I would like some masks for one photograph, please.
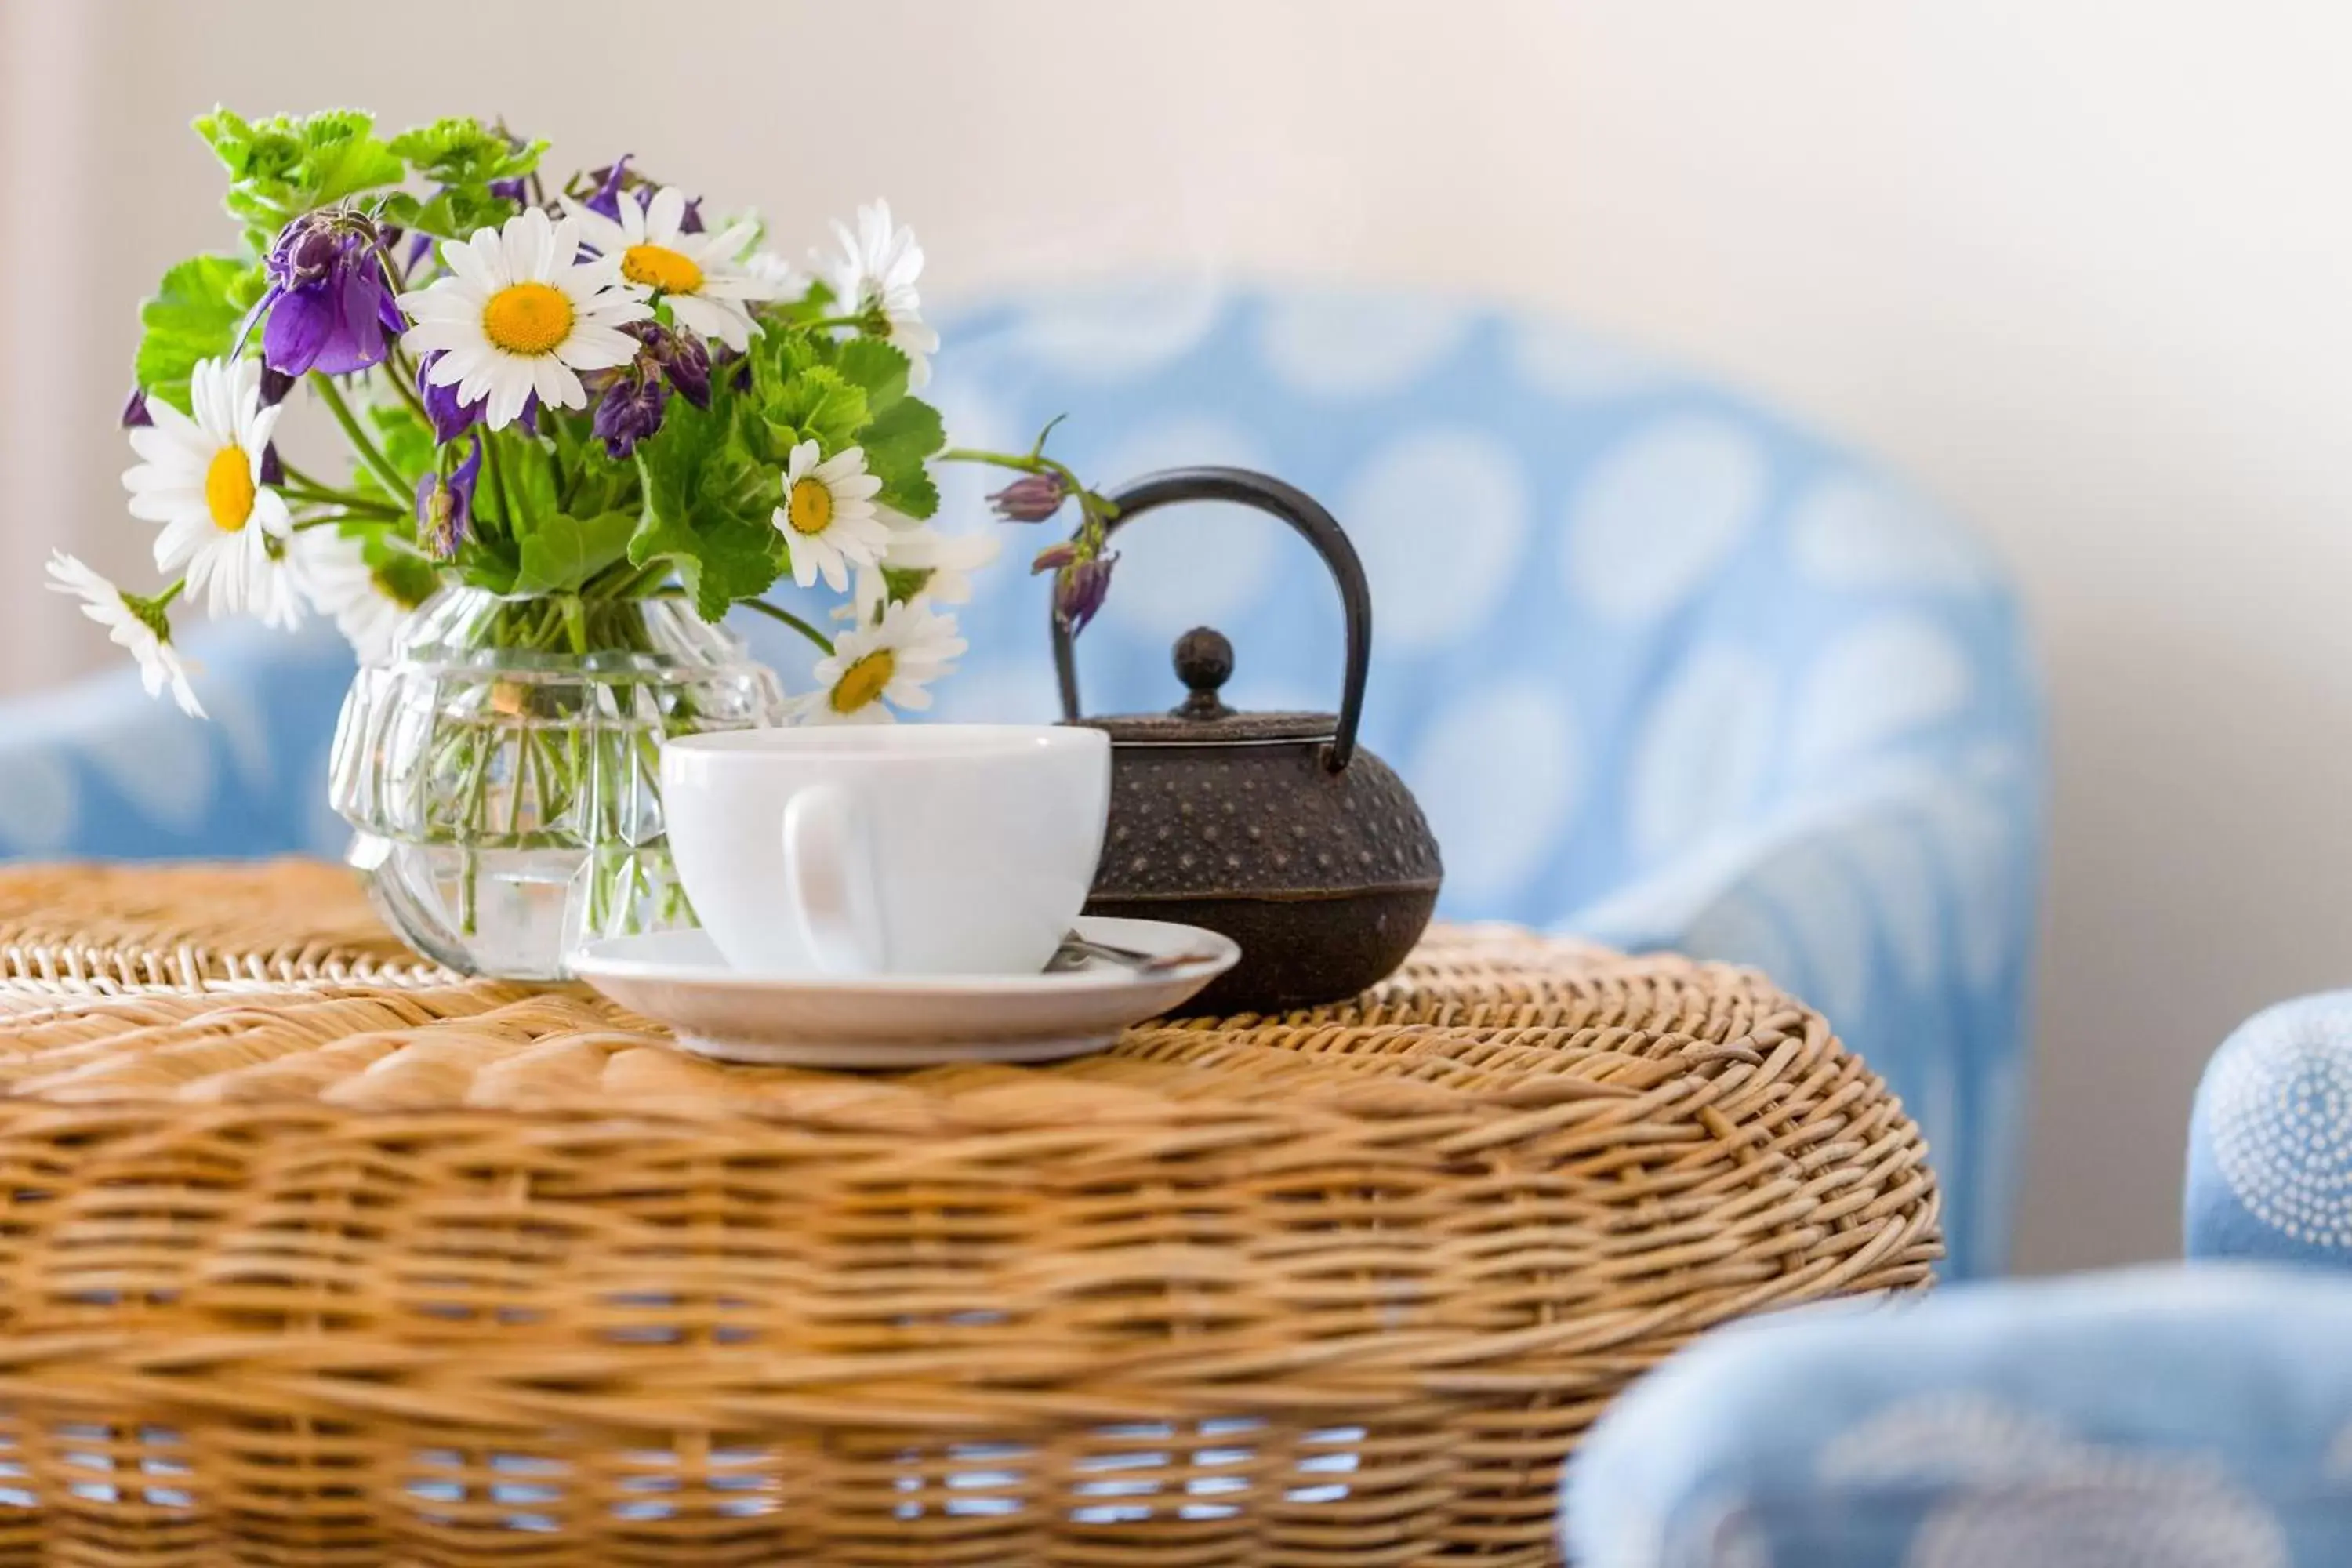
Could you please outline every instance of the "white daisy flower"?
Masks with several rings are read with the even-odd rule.
[[[948,535],[923,524],[890,533],[878,562],[857,568],[855,604],[835,613],[871,622],[888,595],[886,572],[927,574],[916,597],[926,603],[960,605],[969,603],[972,595],[971,574],[996,561],[1003,543],[992,531]]]
[[[580,260],[579,224],[572,217],[552,225],[543,210],[533,207],[507,221],[502,229],[479,228],[469,240],[443,242],[439,254],[449,273],[422,290],[402,293],[396,301],[417,323],[403,334],[402,342],[413,353],[442,353],[427,377],[434,385],[457,385],[461,404],[487,400],[486,423],[493,430],[515,422],[533,392],[549,407],[581,408],[587,401],[580,373],[618,367],[634,358],[640,345],[619,327],[651,316],[651,306],[621,281],[622,256]]]
[[[206,716],[187,679],[191,671],[169,639],[168,625],[158,607],[146,601],[134,602],[109,580],[76,557],[54,551],[47,567],[49,589],[79,598],[83,615],[107,629],[111,642],[131,651],[137,663],[145,691],[152,699],[168,686],[177,705],[187,716],[201,719]]]
[[[331,618],[363,664],[377,665],[387,661],[394,634],[415,605],[401,596],[388,580],[367,562],[364,542],[326,525],[301,531],[296,535],[293,552],[303,587],[314,610]]]
[[[268,626],[290,631],[299,628],[304,617],[308,595],[300,566],[294,557],[291,536],[265,538],[259,559],[252,565],[247,582],[246,610]]]
[[[909,390],[920,390],[929,380],[929,355],[939,348],[939,334],[920,320],[917,284],[925,258],[911,229],[893,226],[887,201],[859,208],[856,234],[837,222],[833,226],[845,254],[834,268],[837,310],[844,315],[861,315],[878,310],[888,322],[887,341],[906,353],[910,361]]]
[[[793,578],[802,588],[812,586],[821,574],[831,590],[841,593],[849,587],[849,569],[877,562],[889,539],[872,499],[881,488],[880,479],[866,472],[862,447],[850,447],[820,463],[818,444],[813,439],[801,442],[792,449],[783,477],[783,503],[772,512],[773,524],[788,541]]]
[[[796,721],[814,724],[891,722],[894,708],[916,712],[930,706],[928,684],[944,674],[969,646],[959,635],[955,620],[915,603],[888,605],[879,621],[845,630],[834,640],[834,652],[817,664],[814,673],[816,689],[793,700],[790,705]]]
[[[621,281],[643,300],[659,290],[680,325],[741,353],[759,328],[749,313],[748,303],[775,297],[766,279],[740,258],[759,235],[756,223],[737,221],[715,232],[689,233],[681,228],[688,202],[677,187],[663,187],[642,204],[637,192],[623,192],[617,202],[618,222],[562,197],[569,220],[577,224],[584,242],[605,258],[618,258]]]
[[[257,614],[268,625],[291,628],[300,621],[299,601],[281,580],[290,519],[283,496],[262,482],[264,456],[282,408],[261,406],[259,360],[207,360],[195,366],[190,382],[193,418],[159,398],[149,402],[153,425],[129,432],[133,451],[144,460],[123,474],[132,516],[164,524],[153,545],[157,567],[167,574],[185,573],[190,599],[202,598],[211,615]]]
[[[767,289],[766,298],[773,300],[798,300],[806,293],[811,280],[809,275],[787,258],[770,251],[758,250],[744,259],[743,268]]]

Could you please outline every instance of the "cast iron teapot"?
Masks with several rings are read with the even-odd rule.
[[[1113,741],[1111,801],[1104,848],[1087,913],[1177,921],[1221,931],[1241,945],[1241,963],[1194,999],[1191,1011],[1276,1013],[1352,996],[1396,970],[1428,924],[1442,879],[1439,851],[1418,804],[1391,768],[1356,744],[1370,651],[1370,602],[1357,551],[1328,510],[1296,488],[1266,475],[1232,468],[1198,468],[1155,472],[1107,493],[1118,509],[1110,531],[1158,508],[1194,500],[1236,501],[1284,520],[1310,543],[1329,569],[1343,602],[1346,645],[1344,682],[1339,713],[1235,713],[1217,695],[1234,668],[1233,647],[1222,635],[1203,626],[1176,643],[1174,667],[1190,695],[1168,713],[1082,719],[1071,635],[1055,620],[1052,635],[1065,721],[1105,730]]]

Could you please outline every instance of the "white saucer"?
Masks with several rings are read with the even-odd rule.
[[[566,962],[573,973],[624,1007],[671,1026],[687,1049],[727,1061],[827,1068],[894,1068],[961,1061],[1034,1062],[1064,1058],[1108,1047],[1127,1026],[1169,1013],[1239,961],[1240,948],[1223,935],[1184,925],[1136,920],[1080,918],[1075,928],[1087,940],[1156,954],[1202,953],[1202,962],[1145,973],[1101,959],[1067,972],[1025,975],[803,977],[764,976],[734,971],[699,929],[601,940],[576,950]]]

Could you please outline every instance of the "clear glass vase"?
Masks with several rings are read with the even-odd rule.
[[[341,710],[331,759],[331,805],[358,831],[352,851],[382,913],[420,952],[462,972],[537,981],[564,977],[563,955],[580,941],[692,923],[666,847],[658,765],[659,744],[668,735],[770,725],[782,721],[782,689],[733,632],[704,622],[678,598],[516,598],[458,586],[441,591],[404,623],[387,664],[361,668]]]

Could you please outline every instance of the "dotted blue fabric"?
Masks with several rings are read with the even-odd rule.
[[[1442,910],[1759,964],[1813,1004],[1887,1076],[1926,1128],[1943,1183],[1954,1275],[1997,1269],[2005,1254],[2018,1153],[2044,774],[2037,678],[2011,589],[1976,538],[1867,464],[1744,397],[1563,325],[1421,294],[1153,284],[1007,298],[950,321],[933,393],[961,444],[1024,449],[1046,417],[1068,412],[1052,450],[1102,484],[1171,465],[1225,462],[1279,473],[1329,505],[1363,553],[1377,605],[1364,741],[1404,774],[1432,818],[1448,869]],[[142,700],[126,675],[0,712],[0,854],[152,855],[334,850],[342,835],[323,805],[322,762],[347,665],[324,643],[236,631],[196,649],[214,668],[199,689],[224,721],[208,731]],[[1098,712],[1165,709],[1179,698],[1168,648],[1188,626],[1214,624],[1236,645],[1235,706],[1329,710],[1339,688],[1340,612],[1322,566],[1282,524],[1233,508],[1157,512],[1124,535],[1111,604],[1080,644],[1087,700]],[[939,694],[939,718],[1018,720],[1055,715],[1044,584],[1021,569],[1055,526],[1004,529],[1009,558],[961,611],[973,651]],[[944,526],[980,528],[997,473],[948,470]],[[809,650],[770,622],[744,630],[796,689],[808,681]]]
[[[1754,1319],[1706,1335],[1634,1385],[1597,1424],[1569,1469],[1562,1526],[1579,1568],[2340,1568],[2352,1555],[2352,1278],[2326,1271],[2239,1263],[2153,1268],[2042,1282],[1965,1285],[1902,1307],[1846,1303]]]
[[[2352,991],[2304,997],[2265,1009],[2231,1034],[2209,1064],[2196,1098],[2190,1126],[2184,1212],[2185,1246],[2189,1258],[2263,1258],[2352,1268]]]

